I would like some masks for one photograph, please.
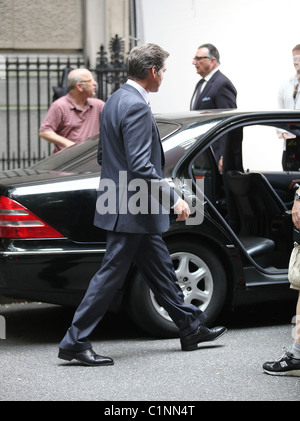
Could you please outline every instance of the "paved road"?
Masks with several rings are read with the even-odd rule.
[[[107,401],[107,411],[112,411],[111,401],[139,401],[168,401],[180,403],[203,401],[299,401],[300,393],[300,378],[268,376],[262,372],[261,366],[264,361],[278,357],[284,345],[289,346],[292,342],[290,321],[293,315],[293,309],[280,309],[279,314],[276,306],[254,310],[244,309],[227,320],[228,332],[219,341],[204,345],[199,350],[192,352],[181,352],[178,339],[159,340],[148,337],[134,327],[125,316],[120,320],[113,316],[107,317],[94,333],[92,340],[95,350],[114,359],[116,365],[107,367],[83,367],[75,364],[65,363],[57,358],[57,346],[72,318],[73,310],[39,303],[14,304],[0,305],[0,314],[6,319],[6,339],[0,341],[0,401]]]

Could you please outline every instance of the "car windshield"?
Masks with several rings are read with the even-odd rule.
[[[192,146],[194,146],[195,142],[202,138],[204,134],[208,132],[212,128],[220,121],[218,119],[213,121],[206,121],[205,123],[194,125],[189,126],[182,130],[167,138],[163,143],[163,147],[166,159],[165,176],[171,178],[173,169],[178,162]]]

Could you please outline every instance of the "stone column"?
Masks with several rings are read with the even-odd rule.
[[[117,34],[125,40],[125,51],[128,51],[129,41],[129,0],[86,0],[85,7],[85,55],[89,60],[91,67],[94,67],[96,63],[97,52],[99,51],[100,45],[104,45],[106,51],[108,49],[110,40]]]

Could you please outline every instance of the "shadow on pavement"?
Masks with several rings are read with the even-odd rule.
[[[6,321],[6,343],[22,344],[26,343],[45,344],[49,343],[58,344],[64,335],[72,320],[75,309],[53,305],[40,303],[10,303],[0,305],[0,315],[4,316]],[[221,324],[225,325],[230,329],[238,329],[287,324],[291,323],[292,318],[295,313],[296,299],[295,302],[291,302],[280,304],[275,303],[264,305],[246,306],[224,316],[215,322],[214,325]],[[149,335],[140,330],[131,320],[126,314],[116,314],[108,313],[95,330],[90,340],[137,339],[149,339]]]

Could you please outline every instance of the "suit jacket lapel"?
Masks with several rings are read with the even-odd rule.
[[[197,104],[196,102],[195,106],[198,107],[201,105],[203,98],[205,98],[206,97],[213,86],[220,72],[219,69],[211,78],[206,84],[203,90],[200,95],[197,99]],[[200,82],[198,82],[196,89],[197,91],[197,88]]]
[[[156,121],[151,111],[150,109],[150,111],[152,115],[152,120],[155,127],[157,138],[160,145],[161,151],[161,157],[162,167],[164,167],[165,163],[165,157],[162,143],[160,135]]]
[[[219,71],[217,71],[211,78],[207,83],[206,85],[201,93],[200,97],[201,101],[208,93],[213,86],[218,75]]]
[[[192,97],[190,105],[191,110],[196,109],[198,108],[195,108],[199,102],[199,98],[202,96],[198,94],[198,90],[199,90],[202,84],[203,79],[199,79],[201,80],[197,83],[193,94]]]

